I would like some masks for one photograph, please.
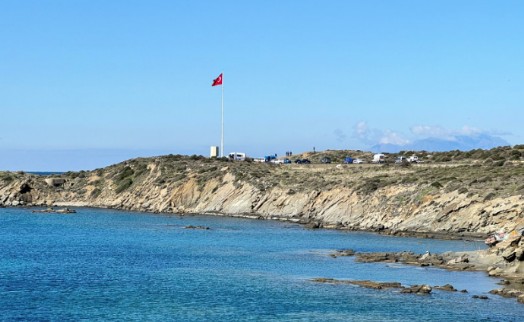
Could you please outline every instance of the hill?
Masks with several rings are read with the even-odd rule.
[[[524,239],[520,236],[524,223],[524,179],[523,146],[464,152],[456,151],[440,153],[417,152],[426,162],[415,164],[339,164],[348,155],[370,160],[371,153],[360,151],[327,151],[297,155],[291,158],[311,158],[312,164],[280,164],[248,162],[233,162],[226,159],[210,159],[199,156],[187,156],[173,155],[134,159],[93,171],[68,172],[61,175],[45,176],[24,173],[0,172],[0,206],[85,206],[184,214],[197,213],[292,221],[312,227],[375,231],[388,234],[444,238],[484,238],[496,232],[513,238],[483,253],[469,256],[470,260],[476,257],[481,265],[469,265],[470,269],[487,269],[492,275],[518,279],[524,283]],[[319,160],[327,155],[336,162],[331,164],[318,164]],[[391,160],[400,154],[390,154],[387,159]],[[409,151],[401,154],[413,154]]]

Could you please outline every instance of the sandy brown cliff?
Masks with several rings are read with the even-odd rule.
[[[524,225],[524,165],[516,164],[503,166],[422,164],[409,166],[357,165],[281,165],[212,161],[196,157],[167,156],[147,159],[136,159],[95,171],[63,174],[53,187],[50,178],[18,173],[0,173],[0,206],[31,205],[59,205],[104,207],[156,212],[189,213],[210,213],[290,220],[336,228],[466,234],[488,234],[499,230],[510,231]]]

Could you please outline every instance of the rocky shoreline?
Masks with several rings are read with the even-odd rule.
[[[321,228],[354,231],[367,231],[403,237],[479,240],[501,231],[508,234],[524,227],[524,164],[512,162],[498,166],[491,163],[449,164],[420,164],[407,167],[368,165],[274,165],[214,160],[198,157],[164,156],[162,157],[133,159],[101,169],[90,171],[71,172],[53,176],[41,176],[18,172],[0,172],[0,207],[22,206],[59,207],[94,207],[149,212],[185,214],[202,214],[295,222],[311,229]],[[524,277],[524,266],[521,260],[523,242],[512,237],[487,250],[468,255],[468,262],[457,262],[454,269],[475,269],[487,271],[490,276],[502,277],[510,282]],[[424,265],[413,258],[405,261]],[[473,264],[477,258],[482,260],[483,265]]]
[[[426,284],[406,286],[398,282],[379,282],[367,280],[343,280],[328,278],[315,278],[310,280],[316,283],[320,283],[338,285],[355,285],[360,287],[378,290],[384,290],[391,289],[396,290],[400,294],[406,294],[427,295],[431,294],[433,290],[437,290],[447,292],[458,292],[452,285],[448,284],[441,286],[431,286]],[[490,298],[485,295],[473,295],[472,298],[486,300]],[[468,290],[461,290],[460,293],[468,293]],[[500,295],[496,292],[492,292],[490,293]]]
[[[519,274],[515,274],[517,269],[521,267],[524,263],[524,256],[522,252],[524,248],[524,237],[517,236],[503,245],[500,245],[498,250],[493,248],[485,251],[455,252],[447,252],[440,254],[432,254],[428,252],[424,254],[418,254],[411,252],[395,252],[391,253],[385,252],[363,253],[356,252],[351,249],[339,250],[329,255],[334,258],[345,256],[355,256],[356,262],[369,263],[373,262],[398,263],[423,267],[437,267],[442,269],[464,271],[486,271],[491,277],[503,277],[500,284],[504,286],[500,289],[490,291],[491,294],[516,298],[519,303],[524,303],[524,278]],[[434,288],[449,291],[458,291],[450,285]],[[496,253],[502,253],[506,254],[502,262]],[[326,282],[332,282],[336,284],[343,284],[347,282],[330,281],[327,278]],[[513,254],[509,250],[513,249]],[[351,281],[350,284],[356,284]],[[464,293],[468,290],[462,290]],[[511,257],[507,257],[508,253]]]

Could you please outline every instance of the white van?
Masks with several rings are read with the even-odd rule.
[[[373,157],[372,163],[385,163],[386,156],[383,154],[375,154]]]
[[[230,160],[239,161],[245,161],[246,157],[246,155],[245,153],[237,152],[233,152],[229,154],[229,158]]]

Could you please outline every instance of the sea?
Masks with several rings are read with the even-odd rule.
[[[523,321],[524,306],[516,301],[489,294],[490,290],[500,288],[498,279],[490,278],[483,272],[460,272],[390,263],[356,263],[354,257],[330,257],[335,250],[352,249],[358,252],[399,251],[429,252],[460,251],[483,249],[484,245],[479,242],[454,241],[386,236],[370,233],[329,230],[311,230],[294,223],[199,215],[171,215],[84,208],[77,208],[77,214],[32,213],[33,208],[0,208],[0,321],[113,321],[417,321]],[[426,284],[431,286],[449,284],[460,290],[466,289],[469,293],[434,291],[429,295],[400,294],[398,290],[378,290],[349,285],[335,285],[312,282],[316,277],[391,282],[400,282],[405,285]],[[488,300],[474,299],[473,295],[487,295]]]

